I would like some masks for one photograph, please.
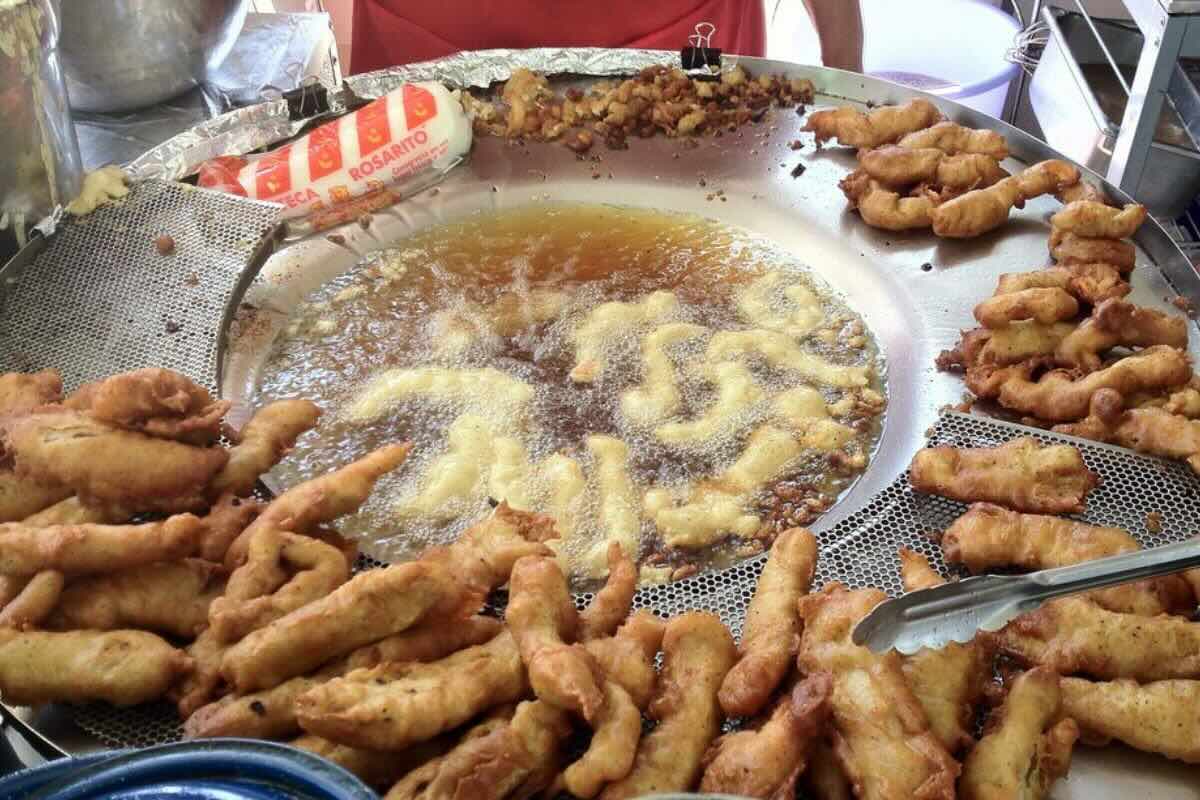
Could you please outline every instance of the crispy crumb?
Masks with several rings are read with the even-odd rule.
[[[176,249],[176,244],[174,238],[166,234],[162,234],[155,239],[155,248],[159,255],[166,256],[174,254]]]
[[[699,572],[699,567],[695,564],[685,564],[674,569],[671,574],[671,582],[678,581],[693,576]]]
[[[1190,318],[1196,318],[1196,310],[1193,303],[1187,298],[1183,296],[1178,296],[1171,300],[1171,302],[1174,306],[1185,313]]]
[[[803,163],[799,163],[791,170],[790,174],[792,178],[797,178],[804,174],[806,167]]]
[[[1145,527],[1148,532],[1155,533],[1161,532],[1163,527],[1163,514],[1158,511],[1148,511],[1145,516]]]
[[[177,322],[172,320],[168,320],[165,324],[165,329],[168,334],[172,334],[176,333],[182,329],[182,325]]]
[[[340,234],[328,234],[325,238],[332,243],[339,246],[346,246],[346,240],[344,236]]]
[[[198,273],[194,272],[190,272],[184,279],[184,284],[191,287],[198,286],[200,283],[200,279]]]

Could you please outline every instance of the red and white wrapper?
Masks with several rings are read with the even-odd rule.
[[[472,127],[458,102],[441,83],[426,82],[405,84],[355,112],[317,128],[294,142],[262,155],[218,157],[200,165],[198,185],[251,198],[283,203],[285,219],[308,218],[308,226],[315,231],[345,222],[370,211],[387,206],[432,183],[451,169],[471,149]]]

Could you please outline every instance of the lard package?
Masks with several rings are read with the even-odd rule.
[[[200,166],[199,185],[259,200],[278,202],[285,206],[283,216],[288,219],[307,218],[307,227],[316,230],[343,223],[370,211],[387,206],[437,181],[465,156],[471,146],[472,128],[457,99],[441,84],[428,82],[405,84],[359,110],[319,127],[293,142],[263,155],[217,157]]]

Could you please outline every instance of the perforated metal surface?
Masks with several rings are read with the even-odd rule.
[[[1200,481],[1186,465],[1165,461],[1113,447],[971,415],[952,413],[942,416],[930,432],[929,444],[968,447],[994,446],[1026,434],[1048,443],[1068,443],[1078,445],[1088,466],[1101,476],[1101,484],[1089,497],[1083,521],[1126,529],[1146,548],[1178,541],[1190,536],[1192,520],[1200,518]],[[854,588],[875,586],[895,596],[902,592],[896,551],[902,546],[924,553],[941,573],[950,575],[936,538],[965,510],[964,504],[912,492],[905,473],[870,501],[865,508],[818,535],[820,554],[814,587],[836,579]],[[767,556],[763,555],[722,571],[706,573],[673,583],[643,587],[636,595],[633,603],[667,617],[690,610],[713,611],[740,638],[745,613]],[[113,747],[141,747],[180,739],[181,731],[172,706],[158,705],[122,710],[100,705],[76,709],[75,723]],[[364,570],[382,565],[380,561],[363,556],[355,566]],[[1148,513],[1161,514],[1161,530],[1147,528]],[[576,605],[582,609],[593,597],[589,592],[576,595]]]
[[[62,373],[66,389],[120,371],[149,366],[173,368],[215,389],[217,348],[226,306],[265,235],[277,224],[278,206],[174,183],[148,182],[135,185],[126,199],[81,218],[65,218],[43,250],[25,265],[19,256],[3,273],[0,294],[3,322],[0,331],[0,370],[27,371],[53,366]],[[166,234],[174,241],[173,254],[159,254],[155,239]]]

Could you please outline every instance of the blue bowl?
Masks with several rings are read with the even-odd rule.
[[[224,739],[169,744],[140,750],[103,753],[76,759],[62,759],[0,779],[0,798],[16,800],[169,800],[378,800],[378,796],[348,771],[315,755],[285,745],[257,740]]]

